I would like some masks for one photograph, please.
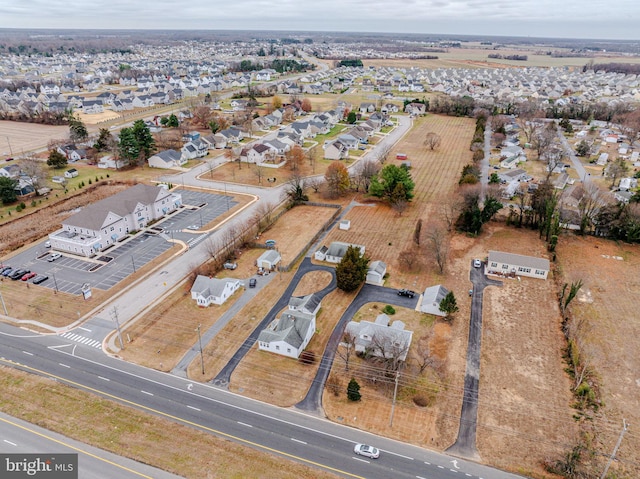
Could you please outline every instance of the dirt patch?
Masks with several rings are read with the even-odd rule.
[[[60,125],[56,126],[1,120],[0,121],[0,130],[2,133],[0,136],[0,155],[4,157],[16,157],[21,155],[25,152],[41,148],[51,140],[68,138],[69,134],[69,127],[65,125]]]

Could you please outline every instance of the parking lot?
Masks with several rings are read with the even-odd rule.
[[[181,240],[191,247],[205,239],[209,235],[196,231],[211,222],[237,204],[230,196],[183,190],[177,190],[182,194],[184,207],[165,219],[153,225],[154,229],[139,233],[131,239],[127,239],[92,258],[76,256],[65,253],[54,261],[49,261],[52,251],[45,248],[45,238],[11,259],[5,259],[2,263],[18,268],[23,268],[49,277],[40,286],[75,295],[81,295],[84,283],[102,290],[108,290],[176,245],[170,240]]]

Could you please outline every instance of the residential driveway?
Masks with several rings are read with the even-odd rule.
[[[415,309],[418,301],[418,294],[414,299],[397,295],[397,289],[365,284],[338,322],[331,335],[322,357],[318,370],[304,399],[295,405],[296,408],[324,416],[322,409],[322,395],[326,381],[329,375],[337,349],[342,339],[343,332],[347,324],[361,307],[370,302],[382,302],[397,306]]]
[[[559,127],[557,134],[561,144],[566,154],[571,161],[572,164],[576,170],[580,179],[585,182],[585,176],[591,176],[586,171],[579,158],[578,159],[568,142],[568,141],[562,132]]]
[[[336,288],[335,268],[326,266],[314,265],[308,257],[305,257],[286,290],[269,312],[255,328],[250,335],[243,343],[230,360],[215,378],[211,381],[215,386],[227,387],[233,372],[239,363],[250,350],[256,342],[260,332],[264,329],[275,319],[277,314],[288,305],[289,300],[302,277],[307,273],[313,271],[327,271],[332,275],[332,279],[329,285],[316,293],[322,298],[332,291]]]
[[[456,442],[445,451],[452,454],[476,460],[480,460],[476,445],[476,435],[480,370],[480,361],[482,326],[482,314],[483,292],[487,286],[502,286],[502,282],[487,278],[484,272],[485,264],[480,268],[474,268],[471,262],[470,267],[470,279],[473,285],[473,289],[468,342],[466,367],[464,385],[463,402],[461,412],[459,430]]]

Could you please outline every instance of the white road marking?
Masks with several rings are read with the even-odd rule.
[[[77,328],[87,332],[92,332],[92,330],[87,328],[85,328],[81,326]]]
[[[31,356],[35,355],[32,353],[27,351],[23,351],[23,353],[27,355]]]
[[[416,476],[417,479],[427,479],[421,476]]]
[[[188,405],[186,406],[189,408],[197,411],[201,411],[201,409]]]
[[[141,393],[151,396],[154,396],[154,394],[143,390],[141,390]]]
[[[300,440],[299,440],[295,438],[291,438],[292,441],[296,442],[307,445],[307,442]]]
[[[248,424],[238,421],[238,424],[248,427],[252,428],[253,426],[249,424]]]
[[[59,363],[59,365],[67,368],[71,368],[70,366],[62,363]]]
[[[17,448],[17,444],[14,443],[5,439],[4,442],[13,446],[16,446]]]
[[[424,461],[425,464],[430,465],[432,464],[430,462]]]
[[[444,466],[438,465],[437,467],[441,469],[444,469]]]
[[[387,450],[383,450],[386,454],[390,454],[406,459],[410,460],[414,460],[414,458],[396,453]]]
[[[100,376],[97,377],[100,379],[101,379],[105,381],[110,381],[110,379]]]
[[[363,459],[362,459],[358,457],[352,457],[352,459],[367,463],[370,463],[370,461]]]

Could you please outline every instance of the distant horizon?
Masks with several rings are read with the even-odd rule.
[[[193,0],[179,5],[172,0],[91,0],[0,0],[0,27],[23,29],[109,30],[230,31],[275,31],[373,33],[428,35],[463,35],[559,39],[640,41],[637,20],[640,16],[640,3],[635,0],[616,0],[611,4],[578,0],[523,0],[516,2],[485,0],[346,0],[324,0],[321,4],[296,0],[235,0],[229,3],[218,0]]]
[[[73,27],[69,28],[57,27],[0,27],[0,32],[11,31],[31,32],[36,31],[63,32],[77,32],[81,33],[94,32],[139,32],[170,33],[183,32],[195,34],[201,32],[214,33],[218,32],[223,33],[280,33],[293,34],[301,36],[311,36],[324,34],[328,35],[345,36],[351,35],[372,36],[443,37],[448,37],[447,40],[453,40],[458,38],[473,41],[470,39],[517,39],[530,41],[539,40],[583,41],[625,43],[640,43],[640,39],[630,39],[595,37],[545,36],[523,35],[512,35],[460,33],[414,32],[372,31],[320,30],[270,29],[224,28],[197,29],[177,28],[147,28],[143,27],[133,28],[110,27],[92,28],[83,28]]]

